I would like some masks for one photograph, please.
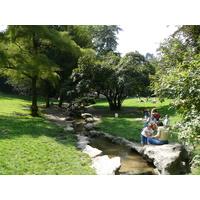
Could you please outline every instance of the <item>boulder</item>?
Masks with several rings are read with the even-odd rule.
[[[80,115],[84,118],[93,118],[93,115],[89,113],[83,113]]]
[[[88,137],[83,135],[77,134],[78,143],[77,144],[77,148],[81,150],[83,151],[81,152],[88,154],[92,159],[92,163],[91,167],[95,170],[97,175],[115,175],[116,172],[120,167],[121,166],[120,157],[115,157],[110,159],[107,155],[102,156],[98,156],[102,153],[102,151],[92,147],[88,145],[89,141],[89,139]]]
[[[172,144],[160,145],[147,145],[144,147],[143,156],[146,159],[150,162],[152,162],[159,172],[159,173],[163,175],[167,175],[171,174],[172,175],[185,174],[190,172],[189,165],[189,154],[184,147],[184,146],[178,143],[170,143]]]
[[[93,123],[94,121],[95,120],[91,117],[89,117],[85,119],[85,122],[88,123]]]
[[[178,143],[172,143],[164,145],[147,145],[143,147],[141,145],[139,142],[133,142],[120,137],[116,137],[103,132],[97,131],[91,131],[89,132],[91,136],[100,136],[100,135],[109,139],[113,142],[120,145],[124,145],[130,148],[135,150],[149,162],[151,162],[156,167],[156,171],[160,174],[166,175],[169,174],[183,174],[190,173],[189,160],[189,156],[192,149],[188,147],[184,147],[184,146]]]
[[[73,118],[68,116],[68,117],[65,118],[66,121],[70,121],[73,122]]]
[[[141,145],[139,142],[133,142],[120,137],[116,137],[112,135],[103,132],[97,131],[92,130],[87,133],[89,137],[101,136],[105,137],[109,139],[113,142],[120,145],[124,145],[130,148],[135,150],[149,162],[150,162],[155,166],[157,173],[163,175],[167,175],[169,174],[174,175],[190,173],[189,158],[191,150],[193,149],[184,146],[178,143],[172,143],[164,145],[147,145],[143,147]],[[106,165],[108,158],[102,158],[98,157],[96,157],[92,166],[96,170],[98,174],[104,174],[103,169],[101,171],[100,167],[101,168],[105,168],[109,174],[113,174],[105,167],[107,166],[103,167],[103,163]],[[98,162],[99,167],[96,166],[95,162]]]
[[[88,145],[86,145],[82,152],[89,155],[89,156],[93,158],[101,154],[102,152],[102,151],[96,148],[94,148]]]
[[[110,158],[106,155],[102,156],[98,156],[92,159],[92,163],[91,167],[96,171],[97,175],[115,175],[115,172],[121,167],[120,158],[121,157],[118,157]]]
[[[74,128],[70,126],[66,126],[68,127],[64,128],[65,131],[74,131]]]
[[[94,130],[94,124],[92,123],[88,123],[83,126],[88,130]]]
[[[89,144],[89,138],[85,136],[78,134],[77,137],[78,141],[77,144],[77,148],[81,150],[84,150],[86,145]]]

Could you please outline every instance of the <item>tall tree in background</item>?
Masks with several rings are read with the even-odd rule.
[[[115,52],[117,48],[118,43],[117,42],[117,38],[116,34],[117,34],[122,30],[119,26],[115,25],[98,25],[94,26],[90,26],[90,30],[92,34],[94,45],[94,50],[96,50],[98,56],[99,55],[105,55],[109,52],[111,51]]]

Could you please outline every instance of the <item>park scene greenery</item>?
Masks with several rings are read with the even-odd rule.
[[[106,112],[101,118],[102,122],[99,125],[103,131],[129,140],[140,141],[140,132],[145,122],[133,120],[137,118],[143,118],[143,108],[151,109],[156,108],[163,117],[168,113],[171,121],[169,142],[178,142],[184,145],[192,145],[194,149],[192,156],[197,164],[197,168],[194,174],[200,174],[198,166],[200,151],[199,145],[200,123],[200,65],[199,61],[200,41],[200,25],[189,25],[177,26],[177,31],[160,43],[157,56],[149,59],[138,52],[129,52],[123,57],[116,51],[117,43],[117,33],[121,30],[119,26],[113,25],[90,25],[85,26],[73,25],[54,25],[50,26],[38,25],[12,25],[0,34],[0,112],[0,130],[2,130],[0,137],[1,151],[0,174],[96,174],[90,167],[91,161],[89,157],[76,149],[76,138],[74,133],[67,131],[45,119],[41,106],[50,107],[52,103],[61,108],[80,98],[86,98],[92,94],[96,97],[93,109],[106,109],[112,111],[119,112],[124,109],[134,110],[134,112],[120,114],[118,118]],[[58,136],[66,136],[64,140],[60,140]],[[151,103],[154,97],[158,103]],[[138,97],[142,98],[143,102],[138,102]],[[147,97],[151,97],[149,101],[145,101]]]

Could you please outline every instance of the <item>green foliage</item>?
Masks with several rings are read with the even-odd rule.
[[[122,30],[119,26],[115,25],[94,25],[96,26],[91,26],[89,27],[91,34],[93,38],[94,48],[99,56],[101,55],[105,55],[110,52],[110,51],[115,52],[117,47],[117,39],[116,34],[120,31]]]
[[[38,89],[44,81],[48,82],[51,86],[55,86],[55,84],[58,80],[58,72],[61,69],[59,65],[62,62],[57,62],[57,60],[50,56],[50,52],[57,52],[67,53],[71,55],[77,59],[82,53],[80,48],[70,37],[67,32],[60,32],[48,26],[39,25],[29,26],[25,26],[16,25],[12,26],[9,26],[3,37],[1,37],[2,41],[1,40],[2,45],[0,51],[0,55],[2,59],[0,62],[0,66],[2,67],[4,75],[8,77],[10,83],[19,88],[25,90],[24,83],[29,81],[32,92],[32,116],[38,116],[37,110],[37,91]]]
[[[199,116],[200,108],[200,79],[199,56],[194,56],[194,60],[182,63],[179,68],[175,68],[170,70],[164,75],[160,78],[159,82],[160,84],[155,83],[155,92],[159,95],[161,99],[168,98],[174,98],[174,100],[171,105],[171,106],[175,107],[178,112],[182,115],[182,122],[178,123],[174,128],[178,129],[179,133],[179,137],[183,140],[185,144],[191,144],[195,145],[198,141],[196,138],[200,132],[200,114]],[[187,68],[185,67],[187,63]]]
[[[95,56],[96,55],[84,56],[79,59],[79,68],[75,69],[72,75],[73,79],[76,84],[76,90],[79,92],[89,92],[93,90],[99,92],[104,95],[109,103],[111,110],[117,110],[121,109],[121,105],[126,97],[138,92],[144,91],[146,87],[150,84],[149,78],[149,74],[154,72],[154,68],[150,64],[144,57],[138,53],[130,53],[122,58],[116,55],[112,51],[105,56],[101,56],[97,60]]]
[[[174,107],[182,116],[182,120],[178,123],[173,127],[179,132],[179,138],[183,140],[183,143],[187,145],[190,144],[197,145],[198,141],[197,137],[199,136],[200,130],[200,114],[199,116],[200,110],[200,56],[197,52],[198,47],[199,35],[197,38],[196,32],[189,32],[189,30],[198,29],[198,27],[189,27],[185,26],[180,28],[174,36],[168,40],[165,47],[169,48],[161,48],[162,50],[164,60],[163,60],[165,64],[169,64],[169,68],[164,70],[163,73],[158,72],[158,79],[154,83],[155,94],[159,95],[161,102],[166,98],[172,98],[174,99],[170,106]]]
[[[79,97],[81,98],[76,98],[75,101],[76,104],[86,106],[93,104],[95,104],[95,99],[91,97]]]

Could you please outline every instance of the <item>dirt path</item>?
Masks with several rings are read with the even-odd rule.
[[[45,118],[57,124],[55,125],[62,126],[66,126],[66,120],[65,120],[68,115],[69,115],[68,111],[66,107],[58,108],[60,107],[52,107],[48,108],[42,107],[42,111],[43,109],[45,113]],[[93,106],[89,106],[85,108],[84,113],[89,113],[93,115],[93,116],[97,118],[101,118],[103,116],[107,115],[114,116],[116,112],[118,115],[123,114],[134,114],[140,112],[136,109],[124,109],[117,111],[112,111],[108,109],[94,109]]]
[[[114,116],[116,112],[117,113],[120,115],[121,114],[135,114],[141,112],[136,109],[127,109],[123,108],[122,110],[114,111],[107,109],[94,109],[93,106],[89,106],[85,109],[87,109],[86,112],[90,113],[95,117],[101,117],[107,115],[109,115]]]
[[[52,107],[48,108],[43,107],[42,110],[44,110],[45,114],[45,118],[53,122],[58,126],[66,126],[66,120],[65,120],[68,114],[67,109],[63,107],[63,108],[56,107]]]

